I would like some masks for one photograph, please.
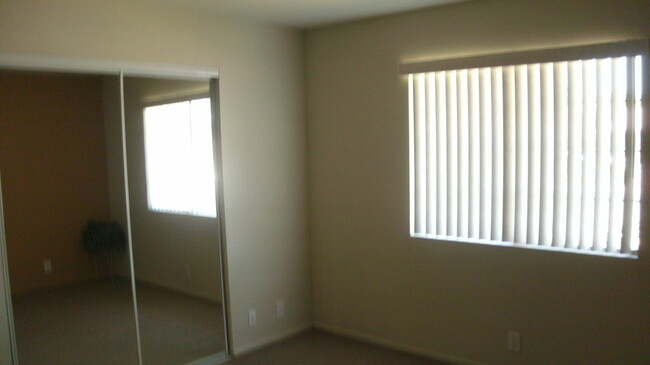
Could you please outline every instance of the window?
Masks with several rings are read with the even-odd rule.
[[[210,98],[202,98],[145,107],[144,114],[145,155],[149,211],[212,217],[216,217],[215,183],[212,142],[211,109]]]
[[[402,65],[401,72],[408,75],[410,114],[410,232],[414,237],[516,245],[572,251],[635,256],[639,247],[639,229],[641,177],[640,140],[642,121],[642,62],[647,54],[647,40],[549,51],[542,51]]]

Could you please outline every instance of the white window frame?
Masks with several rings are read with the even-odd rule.
[[[435,213],[437,201],[426,196],[429,176],[431,168],[429,162],[421,161],[429,158],[428,151],[434,143],[422,142],[428,121],[422,122],[426,117],[427,110],[436,108],[436,100],[430,101],[420,94],[435,94],[435,88],[430,92],[426,77],[437,77],[446,72],[465,72],[498,67],[515,67],[523,65],[540,64],[609,58],[629,57],[628,66],[639,56],[637,64],[642,65],[643,78],[638,86],[644,100],[637,100],[637,115],[630,115],[629,106],[624,110],[628,113],[625,127],[636,132],[625,134],[625,161],[634,163],[634,158],[641,159],[640,146],[641,130],[647,110],[642,113],[639,111],[647,99],[648,47],[648,40],[629,41],[567,48],[492,55],[401,64],[398,72],[409,77],[409,139],[410,161],[410,233],[412,237],[452,241],[458,241],[569,252],[633,258],[638,257],[638,250],[631,250],[629,246],[629,237],[634,227],[629,227],[632,213],[631,203],[626,205],[623,221],[623,244],[619,247],[610,247],[609,241],[603,248],[593,244],[588,246],[552,242],[546,245],[528,240],[525,234],[514,237],[480,237],[476,234],[468,234],[466,229],[454,228],[451,233],[429,228],[436,225],[427,221]],[[454,142],[452,155],[459,153],[479,153],[473,158],[478,159],[481,151],[467,152],[466,146],[472,143],[471,137],[464,136],[463,142]],[[466,203],[472,195],[480,197],[481,186],[472,191],[455,195],[453,199]],[[625,201],[641,200],[633,190],[640,190],[640,185],[635,189],[629,184],[624,189]],[[630,182],[633,168],[625,168],[625,181]],[[509,132],[515,140],[515,131],[502,126],[507,138]],[[641,177],[641,171],[637,171],[637,184]],[[515,195],[510,193],[510,199],[520,199]],[[449,157],[444,155],[445,163],[449,163]],[[449,189],[455,190],[459,187],[450,185]],[[630,104],[629,89],[626,102]],[[456,149],[458,143],[467,145]],[[528,185],[527,179],[521,179],[525,182],[526,190]],[[511,100],[518,100],[516,93]],[[459,135],[463,133],[460,129],[456,129]],[[628,153],[630,145],[634,149]],[[514,157],[510,163],[516,164]],[[511,202],[513,206],[520,203]],[[435,83],[439,80],[435,79],[431,83]],[[510,142],[513,148],[515,142]],[[627,83],[632,84],[628,78]],[[466,123],[468,118],[464,116]]]

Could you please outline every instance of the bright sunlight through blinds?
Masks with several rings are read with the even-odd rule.
[[[640,159],[642,56],[631,56],[452,70],[409,74],[410,134],[410,226],[411,236],[491,243],[506,243],[544,248],[617,254],[635,254],[639,247],[640,181]]]
[[[213,158],[210,98],[203,98],[180,102],[146,107],[144,111],[144,118],[146,165],[148,200],[149,209],[153,211],[211,217],[216,217],[215,180]]]

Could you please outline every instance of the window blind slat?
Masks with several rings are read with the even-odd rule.
[[[626,125],[625,106],[625,100],[626,94],[625,85],[626,81],[625,68],[626,65],[623,58],[612,59],[611,81],[612,87],[610,104],[612,105],[611,111],[610,156],[611,154],[610,173],[610,195],[608,200],[610,205],[608,212],[609,216],[608,221],[609,221],[606,252],[617,252],[620,250],[623,209],[622,203],[623,181],[625,154],[624,150],[625,144],[625,129]]]
[[[448,193],[447,186],[448,178],[449,162],[447,158],[447,121],[446,108],[447,104],[446,95],[446,77],[444,72],[439,72],[435,74],[436,85],[437,121],[437,150],[439,171],[438,182],[438,189],[437,198],[438,204],[437,208],[438,228],[437,235],[447,236],[447,219],[448,213],[447,209]]]
[[[480,119],[479,123],[481,144],[480,153],[481,188],[480,191],[480,211],[481,220],[479,236],[480,239],[491,239],[492,217],[492,185],[493,173],[492,160],[493,162],[492,153],[492,130],[494,123],[492,117],[492,86],[491,69],[488,68],[479,70],[479,89]]]
[[[469,71],[468,75],[469,135],[469,193],[468,197],[469,203],[469,212],[468,216],[469,222],[469,226],[468,237],[475,239],[479,239],[480,221],[481,180],[480,157],[481,145],[480,114],[479,98],[480,94],[479,85],[479,72],[477,68]]]
[[[447,122],[447,130],[448,136],[447,140],[448,154],[448,161],[449,161],[447,173],[448,180],[447,205],[448,212],[447,225],[447,234],[454,237],[458,235],[457,225],[458,211],[458,149],[457,108],[456,71],[446,72]]]
[[[426,127],[427,135],[426,140],[427,178],[426,176],[427,188],[427,208],[426,212],[427,218],[426,234],[435,234],[437,229],[436,225],[437,219],[436,209],[437,203],[437,161],[436,145],[437,137],[436,131],[437,127],[436,110],[435,79],[435,74],[425,74],[426,108]]]
[[[469,126],[468,115],[467,70],[461,70],[456,72],[457,109],[458,151],[458,166],[457,170],[458,176],[458,202],[457,233],[458,237],[464,238],[468,238],[469,212],[469,202],[468,198],[469,192],[469,157],[468,153],[469,147],[469,136],[468,132]]]
[[[626,59],[627,67],[625,98],[627,112],[625,122],[626,126],[625,135],[625,147],[626,163],[624,172],[625,186],[622,229],[621,253],[630,253],[631,249],[631,233],[633,222],[635,183],[634,179],[635,169],[639,161],[637,161],[637,149],[635,141],[636,117],[636,109],[637,105],[636,98],[635,82],[636,74],[636,60],[633,56]]]
[[[417,203],[415,197],[415,146],[415,113],[414,109],[415,99],[414,83],[415,75],[411,74],[408,77],[408,88],[409,112],[409,195],[410,207],[409,212],[410,216],[409,223],[411,236],[419,232],[415,228],[416,215],[415,212],[415,207]]]
[[[492,83],[491,95],[492,103],[492,119],[493,123],[492,138],[492,163],[493,167],[492,194],[492,215],[491,236],[492,240],[499,241],[504,241],[503,232],[504,190],[504,123],[503,114],[504,116],[503,103],[504,94],[503,87],[503,69],[499,67],[492,69],[491,73]]]
[[[634,181],[631,185],[633,190],[632,226],[631,229],[630,248],[631,252],[638,252],[640,245],[640,239],[639,235],[640,229],[640,210],[641,188],[641,181],[644,177],[641,170],[641,131],[643,123],[643,115],[647,116],[648,110],[643,110],[642,103],[645,103],[644,98],[644,85],[647,86],[647,82],[643,82],[648,79],[642,72],[644,67],[648,68],[648,59],[645,57],[636,56],[634,63],[634,73],[635,87],[634,98],[635,102],[634,107],[634,128],[635,132],[634,145],[634,171],[633,175]]]
[[[516,176],[515,172],[516,166],[516,124],[515,71],[513,66],[503,67],[503,101],[504,107],[503,113],[504,123],[503,132],[504,152],[503,150],[504,162],[503,168],[504,172],[503,191],[504,189],[503,206],[503,240],[510,242],[514,242],[515,224],[515,190]]]
[[[540,89],[542,130],[541,133],[541,177],[540,200],[540,223],[539,244],[543,246],[551,246],[553,239],[553,208],[554,186],[554,153],[555,149],[554,132],[554,97],[553,86],[554,72],[553,63],[542,64],[540,72],[541,76],[541,91]]]
[[[554,108],[555,112],[554,119],[554,137],[555,141],[554,150],[554,164],[555,168],[554,173],[553,228],[553,246],[558,247],[564,247],[566,240],[566,218],[567,214],[566,210],[567,186],[567,150],[568,146],[567,139],[568,135],[567,126],[567,62],[554,64]]]
[[[597,61],[597,114],[596,137],[596,184],[595,215],[593,245],[593,250],[599,251],[606,247],[608,223],[608,218],[609,180],[607,175],[609,171],[610,149],[610,141],[609,134],[611,131],[611,124],[609,120],[611,113],[611,104],[609,103],[611,96],[611,59],[605,59]]]
[[[415,193],[416,214],[415,231],[422,232],[426,230],[426,202],[427,198],[426,185],[427,168],[426,153],[426,137],[425,90],[424,74],[420,74],[416,76],[414,86],[415,88],[414,113],[415,133],[416,137],[415,142]]]
[[[524,65],[515,67],[515,130],[516,139],[515,143],[516,147],[515,157],[516,161],[515,166],[515,231],[514,242],[525,244],[527,236],[528,204],[528,159],[529,155],[528,144],[529,139],[528,100],[528,81],[527,66]]]
[[[581,182],[582,178],[581,174],[582,120],[583,105],[582,100],[582,66],[580,61],[569,62],[568,73],[568,172],[568,185],[566,243],[566,248],[576,248],[579,246],[580,232],[580,210],[581,206],[580,197]]]
[[[582,74],[582,81],[583,85],[582,90],[583,107],[582,136],[582,166],[583,176],[581,190],[581,210],[580,237],[579,248],[584,250],[591,248],[593,241],[595,214],[595,186],[596,176],[595,172],[596,150],[596,111],[597,107],[596,96],[597,79],[596,60],[583,61]]]
[[[528,131],[528,146],[529,150],[528,161],[528,213],[526,243],[533,245],[538,245],[540,234],[539,230],[540,214],[540,205],[541,193],[540,189],[541,173],[541,134],[540,87],[540,64],[535,64],[528,67]]]

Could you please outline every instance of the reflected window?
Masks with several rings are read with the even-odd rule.
[[[150,211],[210,217],[216,217],[215,181],[212,142],[211,110],[210,99],[206,97],[144,107],[144,129],[148,206]]]

